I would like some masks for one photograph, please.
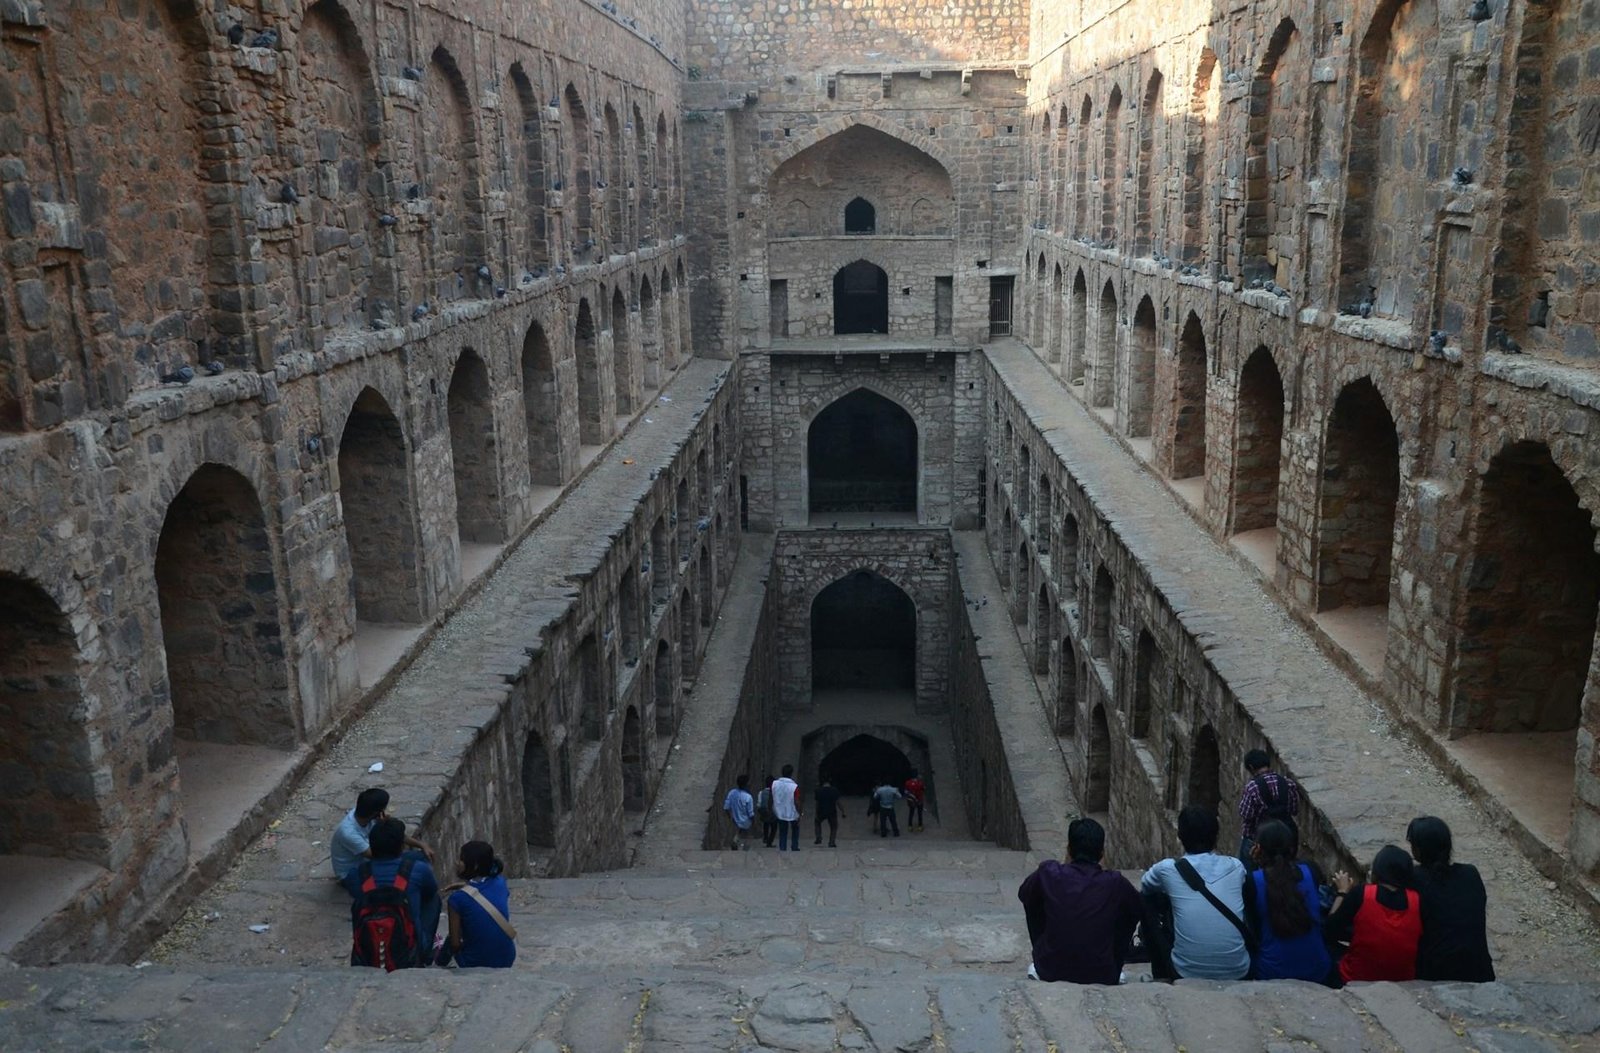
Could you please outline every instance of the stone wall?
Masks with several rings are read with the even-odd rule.
[[[707,161],[723,196],[690,197],[688,224],[697,256],[717,261],[702,278],[696,302],[705,304],[696,341],[732,352],[781,340],[784,326],[773,323],[771,281],[789,280],[790,336],[831,334],[832,269],[863,258],[889,272],[891,305],[889,335],[921,340],[946,335],[958,345],[974,345],[988,333],[990,277],[1016,275],[1020,232],[1024,84],[1015,65],[989,63],[970,68],[940,63],[917,72],[877,61],[870,69],[814,68],[782,75],[783,67],[765,67],[758,79],[691,82],[685,96],[691,152]],[[882,233],[844,235],[842,207],[857,197],[884,200]],[[935,284],[936,277],[950,278],[948,334],[935,324]]]
[[[962,594],[959,578],[952,574],[948,608],[954,616],[948,655],[951,695],[950,730],[963,783],[968,825],[975,838],[993,841],[1003,847],[1026,851],[1030,846],[1022,802],[1018,800],[1006,750],[996,718],[988,679],[966,608],[971,599]]]
[[[1205,648],[1180,620],[1182,598],[1168,597],[1123,543],[1116,525],[1116,494],[1086,494],[995,372],[985,380],[992,398],[986,420],[990,486],[985,535],[1007,596],[992,598],[1008,605],[1023,640],[1071,771],[1073,791],[1087,813],[1107,817],[1115,832],[1109,866],[1140,867],[1179,850],[1176,834],[1177,811],[1192,802],[1219,807],[1223,844],[1238,843],[1238,819],[1233,806],[1248,749],[1272,746],[1205,655]],[[1299,827],[1310,857],[1353,867],[1347,848],[1319,810],[1315,788],[1307,786]]]
[[[949,706],[949,672],[948,657],[952,627],[947,603],[952,562],[948,533],[942,531],[898,528],[869,529],[780,530],[774,555],[774,576],[768,584],[781,594],[776,642],[780,675],[780,695],[785,715],[811,706],[812,664],[812,606],[818,594],[836,581],[863,570],[889,581],[914,602],[916,619],[915,706],[919,712],[941,712]]]
[[[6,232],[0,350],[0,574],[8,637],[53,641],[61,650],[7,649],[0,676],[20,686],[43,667],[71,697],[72,720],[41,730],[18,686],[0,701],[8,733],[26,753],[64,758],[49,794],[66,826],[49,846],[35,833],[6,831],[6,843],[64,852],[97,868],[76,902],[36,935],[55,955],[100,955],[209,860],[189,859],[180,755],[196,746],[280,749],[286,773],[358,706],[357,623],[433,623],[462,595],[461,545],[513,540],[580,470],[580,419],[602,420],[601,443],[689,358],[677,129],[682,17],[666,2],[623,20],[589,3],[489,11],[393,6],[358,11],[327,0],[301,12],[248,8],[208,16],[153,2],[105,10],[14,5],[1,13],[0,69],[24,90],[1,101],[0,176]],[[606,252],[569,237],[578,168],[613,176],[583,187]],[[570,87],[589,117],[588,132],[548,100]],[[216,849],[226,855],[266,819],[242,803],[245,823]],[[586,302],[597,322],[586,346],[574,334]],[[187,364],[199,375],[189,384],[162,381]],[[612,852],[572,852],[579,865]],[[605,55],[604,67],[569,57]]]
[[[701,847],[709,851],[726,848],[730,825],[722,807],[723,796],[740,774],[749,774],[751,794],[758,792],[764,774],[775,770],[772,758],[774,731],[781,718],[783,692],[778,642],[781,596],[778,589],[768,588],[764,591],[758,624],[739,688],[738,697],[714,787],[715,800],[708,802],[706,831]]]
[[[757,530],[806,525],[809,520],[807,452],[807,434],[814,417],[839,398],[861,387],[887,398],[909,413],[918,428],[918,523],[967,527],[976,521],[979,498],[977,472],[983,460],[979,434],[966,425],[976,420],[982,405],[979,374],[966,351],[834,356],[821,354],[787,353],[779,355],[753,354],[743,358],[741,411],[749,439],[742,464],[751,520]]]
[[[1028,45],[1028,5],[1022,0],[950,3],[945,0],[854,0],[850,5],[820,0],[692,0],[689,13],[689,59],[692,75],[718,79],[751,79],[773,68],[815,69],[860,63],[862,59],[914,65],[931,59],[958,60],[1025,57]]]
[[[1030,84],[1022,334],[1129,446],[1169,480],[1220,539],[1250,530],[1269,553],[1266,573],[1288,607],[1431,741],[1434,754],[1480,792],[1484,786],[1439,743],[1445,738],[1493,730],[1563,730],[1550,749],[1574,758],[1574,813],[1569,837],[1535,831],[1489,791],[1479,794],[1550,873],[1593,879],[1600,871],[1600,672],[1595,653],[1594,510],[1600,509],[1587,437],[1596,425],[1595,266],[1577,247],[1600,215],[1571,196],[1592,182],[1596,119],[1591,82],[1576,75],[1592,35],[1571,10],[1406,1],[1345,13],[1266,4],[1224,13],[1210,3],[1124,5],[1077,22],[1039,11]],[[1536,618],[1518,596],[1554,571],[1555,550],[1572,566],[1551,633],[1526,657],[1500,628]],[[1354,618],[1378,627],[1376,658],[1358,657],[1330,624]],[[1504,529],[1509,492],[1549,513],[1517,535]]]

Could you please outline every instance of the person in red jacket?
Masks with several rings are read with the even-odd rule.
[[[1414,886],[1413,864],[1409,852],[1389,844],[1374,856],[1369,882],[1358,883],[1344,870],[1333,875],[1337,894],[1326,926],[1332,938],[1349,945],[1338,965],[1342,981],[1407,981],[1415,979],[1418,947],[1422,932],[1420,901]]]
[[[910,776],[903,784],[902,792],[908,806],[907,831],[921,831],[923,827],[923,817],[926,789],[917,769],[912,769]]]

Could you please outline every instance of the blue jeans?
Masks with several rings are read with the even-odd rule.
[[[792,820],[778,819],[778,846],[781,851],[785,850],[798,851],[800,846],[800,828],[798,819]]]

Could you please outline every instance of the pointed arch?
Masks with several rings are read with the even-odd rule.
[[[1170,476],[1174,479],[1184,479],[1203,474],[1206,470],[1207,450],[1207,371],[1208,357],[1206,336],[1198,315],[1191,310],[1187,317],[1179,339],[1175,385],[1172,402],[1173,414]]]
[[[1185,162],[1183,178],[1183,258],[1186,263],[1197,265],[1207,260],[1210,254],[1212,219],[1211,201],[1214,193],[1209,166],[1210,142],[1220,135],[1221,104],[1220,95],[1220,78],[1216,74],[1217,55],[1208,47],[1203,47],[1198,61],[1186,126]]]
[[[572,216],[573,258],[579,262],[588,262],[598,242],[593,213],[593,136],[586,107],[574,84],[569,82],[562,93],[563,119],[572,141],[566,182],[572,202]]]
[[[559,380],[550,343],[541,324],[536,320],[531,322],[524,338],[520,361],[530,480],[534,485],[561,486],[563,479],[560,439],[560,407],[562,401]]]
[[[1305,65],[1294,20],[1286,17],[1278,23],[1251,86],[1251,104],[1248,112],[1243,243],[1241,274],[1247,279],[1271,280],[1286,287],[1295,280],[1293,222],[1299,176],[1297,124],[1301,116],[1300,79]]]
[[[1090,153],[1089,146],[1093,115],[1092,99],[1086,94],[1083,98],[1077,123],[1077,154],[1074,169],[1075,208],[1074,225],[1074,234],[1081,238],[1089,235],[1089,205],[1091,193]]]
[[[1324,442],[1319,509],[1317,575],[1317,611],[1341,607],[1387,606],[1389,601],[1391,565],[1400,482],[1399,439],[1392,414],[1370,377],[1362,377],[1342,387],[1329,416]]]
[[[1125,423],[1126,433],[1131,437],[1149,437],[1152,432],[1152,426],[1156,361],[1160,345],[1153,302],[1148,295],[1141,299],[1134,313],[1127,358],[1126,412]]]
[[[613,371],[615,380],[616,412],[618,416],[629,416],[639,408],[636,394],[639,384],[638,355],[630,319],[630,304],[621,284],[614,288],[611,304],[613,351]]]
[[[1104,148],[1101,178],[1101,219],[1100,240],[1105,243],[1117,243],[1120,239],[1120,231],[1117,224],[1122,185],[1121,133],[1123,95],[1119,85],[1113,85],[1107,104],[1104,119]]]
[[[522,203],[522,212],[514,218],[519,230],[517,255],[512,260],[514,273],[508,276],[508,283],[537,268],[547,267],[550,261],[546,191],[548,176],[545,170],[543,139],[543,108],[533,82],[520,62],[512,64],[508,72],[517,106],[509,123],[509,170],[507,190]]]
[[[840,396],[817,413],[808,425],[806,469],[809,513],[814,516],[845,512],[918,513],[920,442],[916,420],[901,404],[864,385]]]
[[[1139,115],[1134,234],[1134,256],[1149,257],[1154,249],[1155,150],[1157,135],[1157,122],[1162,112],[1163,77],[1158,68],[1152,72],[1148,81]]]
[[[459,537],[464,542],[493,543],[505,540],[501,513],[496,434],[490,377],[484,360],[470,347],[460,352],[446,395]]]
[[[574,326],[574,347],[577,363],[580,442],[585,445],[601,445],[609,440],[615,426],[614,417],[607,407],[612,378],[602,359],[597,330],[589,299],[580,298]]]
[[[356,617],[364,622],[414,623],[423,619],[421,566],[415,517],[415,494],[410,445],[400,421],[379,391],[367,386],[355,399],[340,438],[338,453],[338,488],[349,557]]]
[[[428,148],[421,160],[425,190],[434,203],[433,216],[426,229],[432,264],[429,286],[439,299],[452,300],[474,295],[491,296],[492,289],[483,289],[475,272],[485,260],[479,174],[479,148],[474,107],[465,78],[451,52],[442,45],[433,49],[430,65],[433,75],[426,79],[421,124]]]
[[[1276,362],[1268,348],[1259,345],[1247,360],[1241,371],[1236,405],[1232,491],[1233,510],[1230,534],[1276,526],[1285,412],[1284,386]]]

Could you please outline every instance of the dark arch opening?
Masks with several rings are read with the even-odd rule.
[[[1104,814],[1109,812],[1111,793],[1111,746],[1108,722],[1103,705],[1096,705],[1091,715],[1091,722],[1084,806],[1086,811],[1093,814]]]
[[[888,281],[886,271],[864,259],[840,268],[833,278],[834,330],[836,334],[880,334],[889,332],[888,311]]]
[[[675,704],[676,669],[673,664],[670,645],[663,639],[658,641],[655,654],[654,675],[654,695],[656,734],[663,737],[670,737],[676,731]]]
[[[339,490],[352,574],[352,583],[357,619],[374,623],[417,622],[423,617],[407,443],[401,425],[383,396],[369,387],[358,395],[341,437],[338,456]]]
[[[889,742],[872,735],[860,734],[848,740],[832,750],[818,764],[819,779],[825,775],[844,796],[864,796],[886,781],[898,787],[909,779],[914,766],[903,751]]]
[[[1253,352],[1241,373],[1236,421],[1232,533],[1276,526],[1285,398],[1281,377],[1270,351],[1262,345]]]
[[[1203,806],[1214,811],[1221,805],[1220,753],[1217,737],[1210,724],[1202,727],[1196,736],[1192,749],[1188,777],[1188,790],[1186,804]]]
[[[916,612],[914,602],[899,586],[871,571],[859,570],[826,586],[813,600],[810,614],[813,691],[853,689],[915,691],[916,639]]]
[[[836,400],[815,417],[808,431],[807,446],[809,512],[814,516],[829,513],[917,513],[918,440],[916,423],[909,413],[895,402],[863,387]]]
[[[856,197],[847,204],[844,211],[844,228],[846,234],[875,234],[875,207],[864,198]]]
[[[493,543],[505,539],[499,513],[499,484],[493,409],[491,405],[489,375],[483,360],[470,348],[460,355],[448,389],[447,403],[458,529],[462,542]]]
[[[1142,630],[1137,642],[1135,658],[1135,681],[1130,716],[1130,736],[1137,739],[1147,738],[1149,734],[1154,693],[1160,686],[1162,657],[1151,634],[1146,630]]]
[[[1542,443],[1521,442],[1499,451],[1484,476],[1461,622],[1456,697],[1451,721],[1456,729],[1497,732],[1565,732],[1579,726],[1600,601],[1600,558],[1595,551],[1596,531],[1570,483]]]
[[[614,289],[611,308],[613,340],[613,373],[615,378],[616,412],[618,416],[629,416],[639,408],[634,397],[635,383],[635,351],[629,316],[629,303],[620,285]]]
[[[1063,636],[1060,647],[1060,662],[1057,697],[1056,732],[1058,736],[1071,738],[1076,735],[1077,719],[1077,664],[1075,651],[1069,638]]]
[[[643,739],[640,716],[636,707],[630,705],[625,713],[621,751],[624,809],[630,812],[643,812],[646,806],[647,785]]]
[[[559,430],[559,388],[551,348],[543,328],[536,321],[530,325],[524,339],[521,360],[521,368],[530,479],[534,485],[560,486],[562,481]]]
[[[279,590],[265,518],[255,491],[245,478],[230,468],[208,463],[197,470],[168,506],[157,548],[155,566],[175,738],[196,742],[288,748],[296,742],[296,724],[289,701],[288,676],[279,605]]]
[[[1090,637],[1091,656],[1106,660],[1110,655],[1111,622],[1114,591],[1114,581],[1108,569],[1103,565],[1097,568],[1093,584]]]
[[[1144,296],[1135,310],[1128,358],[1127,407],[1126,429],[1129,437],[1148,437],[1152,431],[1154,382],[1160,341],[1153,304],[1149,296]]]
[[[579,303],[574,332],[574,346],[578,377],[578,399],[580,442],[584,445],[602,445],[610,438],[615,422],[605,409],[605,375],[604,364],[601,360],[592,310],[588,300],[584,297]]]
[[[526,840],[530,846],[549,848],[554,847],[555,811],[549,754],[538,732],[530,732],[526,739],[522,755],[521,774]]]
[[[1200,320],[1192,311],[1187,318],[1179,341],[1172,435],[1172,479],[1183,479],[1203,474],[1206,469],[1206,397],[1207,343]]]
[[[1399,442],[1393,419],[1372,381],[1364,377],[1347,385],[1338,396],[1329,419],[1323,459],[1319,533],[1317,609],[1387,605],[1395,520],[1399,489]]]
[[[96,784],[95,764],[84,717],[76,641],[67,618],[45,591],[20,578],[0,573],[0,771],[5,772],[0,811],[0,854],[79,859],[104,865],[107,851]]]

